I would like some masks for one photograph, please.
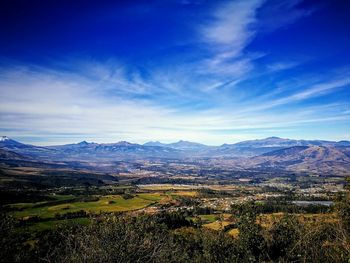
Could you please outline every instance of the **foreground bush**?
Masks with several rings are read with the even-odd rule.
[[[248,204],[235,213],[239,234],[237,238],[233,238],[223,231],[215,231],[193,226],[184,216],[178,213],[165,213],[154,215],[140,215],[136,217],[124,215],[106,215],[93,219],[89,225],[67,225],[48,231],[39,233],[35,236],[20,235],[13,219],[5,215],[0,215],[0,231],[1,239],[0,262],[135,262],[260,262],[348,262],[350,253],[349,236],[347,225],[347,217],[333,222],[317,222],[309,223],[301,222],[297,217],[286,214],[281,220],[273,222],[267,229],[257,223],[254,204]],[[340,205],[339,216],[347,213],[347,205]]]

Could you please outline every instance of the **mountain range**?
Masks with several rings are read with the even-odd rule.
[[[203,144],[181,140],[175,143],[148,142],[142,145],[123,141],[115,143],[97,143],[84,141],[73,144],[50,146],[37,146],[21,143],[2,135],[0,138],[0,159],[33,159],[56,161],[73,161],[110,160],[108,161],[121,160],[154,158],[187,159],[194,159],[209,158],[218,160],[222,159],[229,160],[233,167],[256,169],[277,169],[317,173],[338,174],[346,175],[350,173],[350,141],[299,140],[287,139],[276,137],[271,137],[263,139],[244,141],[232,144],[224,144],[220,146],[208,146]]]
[[[180,141],[173,143],[166,144],[158,141],[153,142],[153,141],[143,144],[143,146],[153,146],[166,147],[179,150],[190,151],[200,151],[212,148],[212,146],[208,146],[203,144],[187,141],[180,140]]]
[[[313,145],[309,146],[294,146],[270,152],[244,160],[244,167],[253,167],[257,169],[268,169],[270,168],[302,172],[317,174],[337,174],[350,175],[350,147],[343,146],[339,147],[329,146],[322,146]]]

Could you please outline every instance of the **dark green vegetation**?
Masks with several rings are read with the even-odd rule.
[[[335,196],[336,205],[331,207],[319,206],[302,207],[286,202],[293,196],[286,196],[270,200],[241,202],[230,206],[231,210],[224,213],[217,209],[206,208],[201,202],[215,198],[224,199],[230,196],[228,190],[218,191],[209,189],[202,191],[167,189],[160,191],[158,186],[154,186],[155,190],[141,190],[133,186],[113,187],[85,187],[57,189],[19,191],[15,192],[7,191],[1,194],[12,196],[17,203],[9,203],[7,198],[1,203],[0,229],[1,243],[0,258],[1,262],[348,262],[350,258],[350,193]],[[146,210],[153,207],[153,212]]]
[[[92,218],[82,224],[72,223],[59,226],[46,231],[26,233],[18,235],[17,223],[12,217],[2,214],[0,219],[1,253],[0,257],[2,262],[168,262],[269,262],[273,261],[286,262],[347,262],[350,256],[349,207],[349,200],[347,196],[336,206],[340,221],[328,222],[307,223],[300,221],[297,217],[287,214],[266,229],[257,223],[257,214],[253,203],[248,203],[231,212],[236,216],[239,235],[235,238],[231,237],[224,231],[216,231],[203,228],[186,219],[181,213],[159,213],[152,215],[141,214],[137,216],[125,215],[101,215]]]

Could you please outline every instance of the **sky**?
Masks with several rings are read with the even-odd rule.
[[[139,143],[155,140],[166,142],[186,140],[213,145],[274,136],[297,139],[350,140],[350,0],[313,1],[291,0],[235,0],[225,1],[183,0],[127,1],[5,0],[0,3],[0,133],[23,142],[41,145],[72,143],[84,140],[102,143],[124,140]]]

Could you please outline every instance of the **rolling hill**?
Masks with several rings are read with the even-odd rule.
[[[343,147],[350,146],[350,141],[339,141],[341,142],[318,140],[299,140],[287,139],[276,137],[269,137],[264,139],[250,140],[240,142],[233,144],[224,144],[217,148],[213,150],[212,154],[215,156],[232,157],[250,157],[257,156],[274,151],[279,150],[290,147],[299,146],[315,146],[338,147]]]
[[[247,167],[274,168],[289,170],[299,172],[304,172],[322,174],[322,173],[331,174],[337,174],[350,175],[350,158],[348,154],[349,149],[345,147],[323,146],[313,146],[295,146],[266,153],[249,159],[244,163]]]

